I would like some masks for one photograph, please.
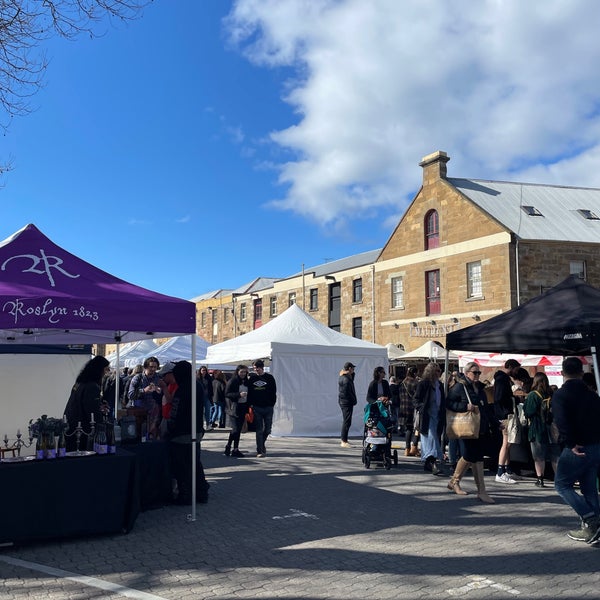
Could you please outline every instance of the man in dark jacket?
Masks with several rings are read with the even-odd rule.
[[[257,457],[262,459],[266,454],[266,440],[271,432],[273,417],[275,402],[276,404],[277,391],[275,378],[271,374],[264,372],[264,363],[261,359],[253,362],[254,373],[249,375],[248,394],[248,401],[254,412],[254,418],[253,422],[255,426],[257,451]]]
[[[568,357],[562,362],[563,386],[552,396],[552,413],[560,434],[564,447],[558,461],[555,477],[555,487],[559,495],[580,516],[582,528],[568,532],[568,537],[591,544],[600,542],[600,507],[596,485],[598,469],[600,465],[600,397],[583,382],[583,368],[581,360],[576,357]],[[581,494],[574,490],[575,481],[579,481]]]
[[[190,504],[192,500],[192,463],[191,448],[192,438],[191,434],[192,426],[192,364],[184,360],[176,363],[169,362],[158,374],[167,385],[176,382],[178,387],[173,393],[172,408],[167,423],[167,438],[169,442],[172,471],[174,477],[177,481],[179,493],[176,502],[180,504]],[[207,503],[209,485],[206,480],[200,457],[200,445],[199,440],[196,445],[196,502]],[[202,424],[203,395],[201,386],[196,382],[196,431],[198,440],[202,438],[204,431]]]
[[[347,448],[351,447],[348,441],[348,434],[351,426],[352,418],[353,408],[357,403],[357,399],[354,384],[355,366],[350,362],[346,362],[343,369],[340,373],[338,384],[339,391],[338,400],[342,412],[341,447]]]
[[[508,415],[513,413],[513,405],[512,382],[511,377],[513,377],[521,366],[517,360],[513,359],[508,359],[504,365],[504,370],[498,370],[494,375],[494,406],[496,415],[502,426],[502,444],[500,448],[498,460],[498,470],[495,480],[497,483],[516,484],[516,479],[509,466],[510,460],[510,447],[508,441],[508,436],[507,419]]]

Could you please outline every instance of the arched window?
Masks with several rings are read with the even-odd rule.
[[[437,210],[430,210],[425,217],[425,249],[427,250],[437,248],[439,247],[439,218]]]

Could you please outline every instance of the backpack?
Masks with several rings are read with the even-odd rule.
[[[541,407],[540,411],[543,423],[549,426],[553,424],[553,416],[551,410],[551,398],[550,396],[546,398],[542,398],[541,403]]]

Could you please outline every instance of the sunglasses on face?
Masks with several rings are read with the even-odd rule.
[[[470,372],[476,375],[480,375],[481,373],[481,371],[477,370],[471,370]]]

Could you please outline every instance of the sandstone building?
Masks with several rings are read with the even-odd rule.
[[[343,333],[384,345],[392,343],[410,352],[430,339],[444,343],[446,333],[494,316],[530,299],[570,275],[581,277],[600,288],[600,269],[597,258],[600,247],[600,189],[581,188],[452,178],[447,177],[448,155],[439,151],[422,158],[423,181],[421,187],[383,248],[324,264],[282,279],[258,278],[236,290],[220,290],[195,298],[198,310],[197,333],[211,343],[217,343],[249,331],[275,317],[295,302],[320,321]]]

